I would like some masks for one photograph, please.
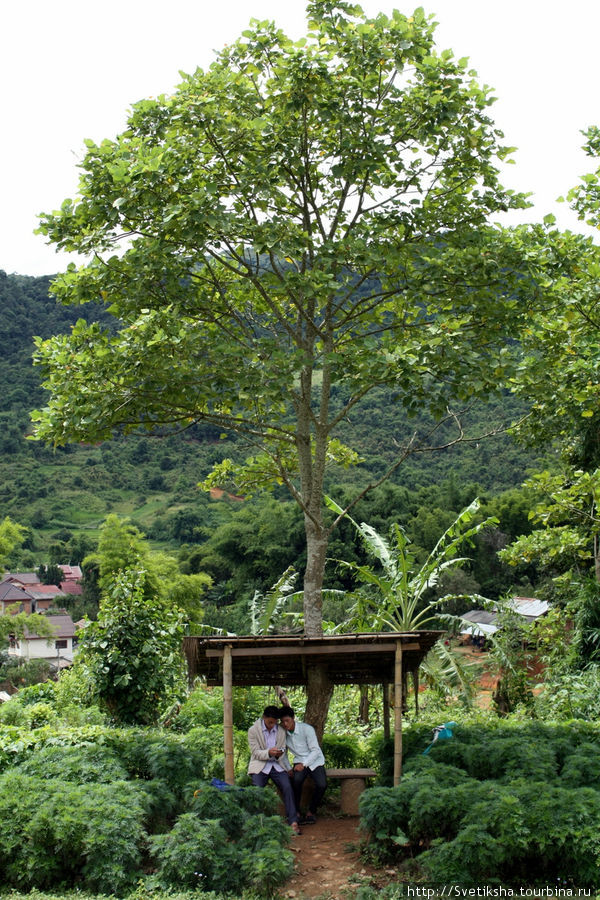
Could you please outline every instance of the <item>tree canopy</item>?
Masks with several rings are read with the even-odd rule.
[[[495,391],[513,370],[512,342],[543,288],[535,256],[520,230],[509,232],[489,223],[492,215],[527,202],[498,183],[498,163],[510,153],[488,114],[493,99],[490,89],[479,85],[467,62],[435,49],[433,22],[423,14],[366,17],[358,6],[333,0],[308,2],[308,36],[293,44],[273,23],[254,21],[238,41],[220,52],[208,70],[187,75],[175,93],[134,104],[126,130],[114,140],[87,143],[78,197],[42,218],[41,231],[60,247],[90,255],[90,264],[61,274],[52,287],[60,301],[82,303],[101,296],[116,319],[114,329],[79,321],[69,336],[38,342],[37,361],[44,366],[50,405],[37,414],[37,436],[57,443],[106,438],[119,429],[175,429],[203,422],[244,437],[252,453],[245,467],[222,466],[216,477],[234,477],[244,492],[270,481],[285,484],[303,511],[307,543],[304,595],[306,632],[321,633],[321,590],[330,525],[324,516],[323,487],[325,468],[331,461],[356,462],[356,456],[335,437],[338,426],[374,387],[386,386],[408,413],[423,408],[444,417],[450,403],[464,404]]]
[[[505,552],[504,558],[513,563],[537,560],[552,574],[570,572],[584,574],[593,565],[595,579],[600,582],[600,517],[598,511],[600,484],[600,408],[598,400],[598,363],[600,342],[600,249],[587,235],[553,232],[547,238],[556,253],[571,261],[556,280],[553,289],[557,302],[549,311],[542,310],[533,314],[529,325],[522,334],[524,358],[514,381],[514,389],[532,405],[531,413],[519,428],[520,437],[531,444],[554,443],[560,449],[560,468],[538,473],[528,483],[535,499],[529,516],[539,528],[529,535],[522,537]],[[583,176],[580,184],[569,192],[568,199],[580,218],[596,228],[600,226],[599,201],[600,168]],[[593,158],[600,156],[600,129],[591,127],[586,133],[585,151]]]

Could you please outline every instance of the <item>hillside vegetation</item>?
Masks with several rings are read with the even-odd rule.
[[[79,317],[103,321],[110,327],[110,317],[100,304],[79,308],[61,306],[48,296],[49,277],[34,278],[0,273],[0,319],[5,351],[0,364],[3,389],[0,399],[0,497],[5,515],[27,527],[27,538],[14,564],[24,569],[40,562],[80,562],[95,546],[100,525],[109,513],[131,518],[157,547],[178,551],[184,572],[208,571],[214,578],[213,601],[219,606],[269,586],[290,563],[302,567],[304,550],[300,515],[282,487],[270,497],[256,497],[243,502],[226,494],[215,500],[197,487],[214,464],[227,457],[243,458],[239,441],[208,426],[195,426],[178,435],[163,437],[142,433],[95,445],[72,445],[55,450],[29,439],[31,409],[45,405],[41,372],[32,366],[33,336],[67,332]],[[496,515],[502,510],[500,530],[511,539],[528,528],[523,501],[511,493],[540,461],[504,433],[436,451],[412,454],[387,481],[357,506],[355,515],[384,530],[392,520],[402,522],[418,545],[427,549],[462,506],[480,494]],[[434,423],[409,418],[390,392],[380,389],[343,424],[341,439],[359,453],[362,462],[350,468],[332,468],[327,479],[331,496],[347,498],[382,478],[413,434],[426,435]],[[484,407],[471,409],[461,420],[470,436],[477,438],[520,415],[521,410],[509,394]],[[498,577],[497,564],[490,554],[476,578],[497,593],[506,586]],[[356,554],[350,531],[341,528],[334,542],[332,557]],[[452,422],[423,443],[440,446],[455,439],[456,429]]]

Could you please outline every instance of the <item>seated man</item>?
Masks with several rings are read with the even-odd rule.
[[[299,810],[303,784],[308,774],[312,777],[315,787],[306,816],[301,820],[301,824],[314,824],[316,820],[316,813],[326,789],[327,782],[324,764],[325,760],[322,750],[319,746],[314,728],[306,723],[295,720],[294,710],[290,707],[283,707],[278,711],[282,726],[287,730],[286,743],[294,758],[293,768],[289,773],[292,780],[297,809]]]
[[[290,768],[286,747],[286,735],[284,729],[278,725],[279,712],[276,706],[269,706],[264,709],[263,716],[254,723],[247,732],[251,755],[248,769],[253,785],[264,787],[271,778],[282,793],[288,823],[296,834],[300,834],[298,822],[299,818],[295,802],[294,793],[287,772]]]

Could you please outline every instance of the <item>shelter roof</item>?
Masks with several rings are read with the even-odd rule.
[[[436,631],[414,631],[416,632],[362,633],[308,637],[301,635],[251,636],[189,636],[184,639],[184,651],[187,658],[190,678],[204,677],[209,685],[222,685],[224,647],[231,646],[233,685],[277,685],[291,686],[307,684],[307,665],[327,665],[330,681],[335,684],[374,684],[394,681],[395,654],[397,642],[402,643],[404,671],[415,671],[424,657],[443,633]]]

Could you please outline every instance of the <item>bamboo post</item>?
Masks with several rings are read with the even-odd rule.
[[[402,704],[403,700],[402,691],[402,641],[396,641],[395,664],[394,708],[394,779],[393,781],[394,787],[400,783],[402,771]]]
[[[227,644],[224,648],[223,663],[223,712],[224,734],[224,763],[225,781],[230,784],[234,784],[234,756],[233,733],[233,714],[232,691],[232,661],[231,646]]]
[[[390,707],[389,684],[385,681],[382,686],[383,704],[383,708],[382,712],[383,720],[384,738],[389,741],[390,735]]]

